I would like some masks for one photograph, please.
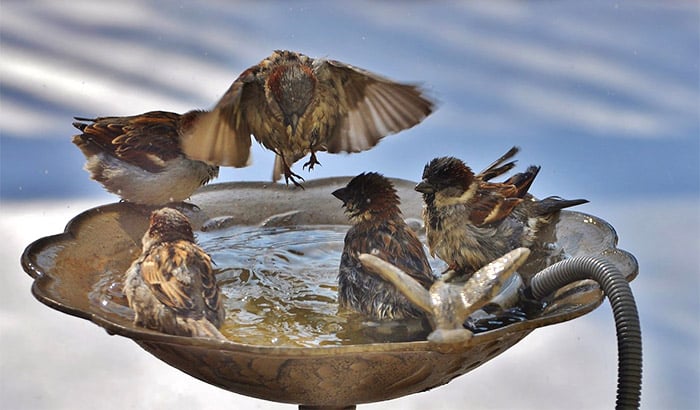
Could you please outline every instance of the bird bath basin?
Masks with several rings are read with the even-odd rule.
[[[603,293],[594,281],[579,281],[559,290],[540,313],[524,321],[476,334],[468,340],[452,343],[434,343],[422,340],[392,342],[334,343],[309,346],[278,345],[240,340],[222,341],[169,335],[133,326],[126,302],[116,297],[110,302],[108,293],[119,287],[119,279],[140,252],[140,240],[148,225],[149,209],[126,203],[114,203],[85,211],[70,221],[64,233],[39,239],[27,247],[22,257],[23,269],[35,279],[32,289],[34,296],[43,303],[62,312],[93,321],[109,333],[129,338],[161,360],[203,381],[233,392],[267,400],[325,408],[352,407],[357,404],[386,400],[434,388],[474,369],[508,349],[538,327],[571,320],[595,309],[603,301]],[[350,178],[333,178],[306,182],[304,191],[279,184],[253,183],[229,183],[210,185],[197,192],[189,201],[197,207],[181,207],[190,219],[196,232],[202,236],[234,225],[251,227],[340,226],[348,224],[339,202],[332,199],[331,192],[347,183]],[[630,282],[637,274],[637,262],[631,254],[616,248],[617,237],[613,228],[601,219],[578,212],[562,211],[558,221],[543,233],[543,241],[567,256],[603,256],[613,263]],[[419,219],[423,202],[410,181],[393,180],[401,198],[404,217]],[[553,262],[534,252],[520,273],[526,278]],[[105,303],[114,305],[106,310]],[[235,324],[229,333],[235,333]]]

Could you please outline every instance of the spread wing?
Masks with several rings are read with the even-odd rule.
[[[136,116],[124,117],[104,117],[93,119],[75,118],[79,121],[89,121],[93,123],[74,122],[74,126],[83,132],[73,137],[73,141],[87,156],[97,154],[101,152],[111,155],[125,162],[139,166],[151,172],[158,172],[162,170],[166,161],[176,158],[180,155],[178,130],[180,115],[175,113],[159,111],[154,111]]]
[[[159,301],[182,316],[192,317],[198,319],[202,317],[203,306],[198,306],[202,301],[201,295],[211,292],[204,286],[204,293],[200,287],[203,283],[202,278],[209,277],[214,278],[209,257],[199,248],[187,241],[178,241],[171,243],[164,243],[152,249],[142,264],[141,271],[143,279]]]
[[[257,80],[254,74],[253,66],[240,75],[233,83],[211,112],[202,113],[187,132],[183,133],[181,141],[182,145],[182,151],[190,158],[216,165],[239,167],[244,167],[250,164],[251,134],[257,134],[263,132],[265,125],[266,105],[263,84]]]
[[[384,136],[410,128],[419,123],[433,111],[434,103],[425,97],[417,85],[397,83],[372,73],[338,61],[318,59],[313,64],[317,78],[332,89],[331,93],[338,101],[328,101],[329,105],[337,103],[340,113],[339,123],[332,131],[327,143],[327,151],[331,153],[344,152],[357,152],[369,149],[378,143]]]

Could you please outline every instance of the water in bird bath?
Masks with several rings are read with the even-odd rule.
[[[226,317],[220,331],[230,340],[238,343],[262,346],[311,347],[317,346],[424,340],[430,330],[427,322],[419,320],[404,320],[377,322],[369,321],[357,314],[339,308],[337,300],[337,274],[347,226],[337,225],[322,225],[283,227],[234,226],[196,232],[197,242],[211,255],[225,306]],[[132,314],[121,290],[123,272],[115,271],[101,275],[89,296],[91,301],[100,305],[102,309],[130,318]],[[485,331],[526,318],[522,312],[515,311],[504,323],[488,318],[478,323],[472,323],[474,332]],[[446,266],[439,259],[429,258],[435,272],[442,272]]]
[[[337,295],[337,275],[347,226],[326,226],[267,227],[234,227],[198,234],[198,241],[211,255],[216,264],[218,282],[224,295],[227,315],[221,330],[229,339],[241,343],[260,345],[309,346],[367,343],[381,341],[409,340],[426,336],[425,328],[420,321],[399,321],[384,323],[380,326],[364,320],[358,315],[338,308]]]

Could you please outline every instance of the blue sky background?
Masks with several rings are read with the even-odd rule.
[[[73,116],[131,115],[153,110],[184,112],[194,108],[211,108],[240,72],[270,54],[273,49],[291,49],[311,56],[335,58],[403,82],[420,82],[439,103],[438,110],[415,128],[386,138],[370,152],[348,155],[318,155],[322,164],[308,178],[356,174],[372,170],[394,177],[418,180],[424,164],[435,156],[454,155],[479,169],[515,145],[521,146],[520,167],[538,163],[543,167],[531,191],[538,196],[585,197],[592,202],[579,209],[610,221],[621,235],[621,246],[639,257],[642,274],[633,285],[642,312],[647,367],[643,408],[697,408],[700,360],[699,281],[700,221],[700,6],[695,1],[568,1],[550,2],[260,2],[72,1],[3,1],[0,11],[0,196],[3,228],[25,234],[18,215],[33,204],[67,208],[48,225],[59,227],[82,210],[78,204],[116,201],[83,171],[84,157],[70,142]],[[253,166],[243,169],[224,169],[218,181],[269,180],[274,156],[254,143]],[[614,338],[609,310],[601,308],[589,316],[597,329]],[[31,304],[28,278],[14,265],[5,268]],[[11,386],[6,391],[16,402],[38,404]],[[593,368],[594,375],[612,373],[611,383],[614,389],[614,358],[608,369]],[[7,304],[5,318],[15,317],[24,306]],[[57,233],[32,225],[37,237]],[[586,361],[574,361],[573,368],[586,369]],[[46,312],[46,320],[56,320],[57,312]],[[16,261],[26,242],[17,244]],[[17,341],[31,336],[18,331]],[[6,361],[3,372],[15,369]],[[479,406],[490,408],[488,399]]]
[[[521,162],[542,164],[543,172],[533,188],[542,195],[570,190],[575,195],[642,198],[657,195],[697,195],[699,191],[698,50],[697,5],[692,2],[571,2],[416,4],[401,6],[391,2],[322,6],[316,2],[287,4],[272,2],[231,6],[224,2],[184,3],[176,8],[165,2],[95,4],[7,3],[2,28],[2,181],[0,194],[7,199],[91,196],[102,189],[84,177],[81,153],[70,144],[71,116],[130,115],[156,109],[182,112],[194,108],[210,108],[240,72],[278,48],[294,49],[315,57],[326,56],[360,66],[402,81],[421,82],[440,103],[438,111],[412,130],[388,137],[376,149],[359,155],[321,156],[322,165],[311,177],[352,174],[372,169],[394,176],[417,180],[423,165],[434,156],[452,154],[478,166],[487,163],[513,144],[522,146]],[[268,180],[273,155],[256,148],[253,167],[242,170],[227,169],[220,180]]]

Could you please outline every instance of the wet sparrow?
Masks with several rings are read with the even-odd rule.
[[[425,205],[423,213],[428,245],[432,254],[438,256],[457,272],[470,274],[499,257],[516,248],[533,246],[538,231],[558,210],[588,202],[584,199],[564,200],[558,197],[549,197],[538,201],[527,192],[541,168],[531,165],[525,172],[516,174],[502,183],[493,183],[488,180],[509,170],[515,163],[502,164],[518,151],[514,148],[479,174],[475,174],[461,160],[451,157],[435,158],[425,166],[422,181],[414,188],[422,193]]]
[[[400,202],[395,189],[388,179],[377,173],[364,173],[355,177],[343,188],[336,190],[332,194],[343,202],[343,206],[352,226],[347,232],[339,270],[339,302],[341,306],[352,309],[375,319],[396,319],[410,317],[420,317],[424,314],[411,303],[390,283],[367,271],[358,258],[359,254],[366,253],[371,254],[400,268],[427,289],[435,279],[421,243],[415,234],[405,223],[399,208]]]
[[[196,244],[192,229],[187,217],[178,211],[170,208],[163,208],[152,212],[150,219],[150,225],[142,240],[143,247],[141,255],[132,264],[125,275],[124,289],[129,305],[135,311],[135,324],[144,327],[166,333],[177,335],[226,339],[218,329],[224,319],[224,310],[209,255]]]

